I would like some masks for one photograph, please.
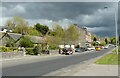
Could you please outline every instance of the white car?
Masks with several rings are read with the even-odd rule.
[[[88,47],[87,49],[88,51],[93,50],[95,50],[95,47]]]
[[[108,49],[109,46],[105,46],[104,49]]]

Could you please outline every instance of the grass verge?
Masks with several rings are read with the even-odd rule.
[[[114,52],[109,54],[108,54],[105,56],[101,58],[94,63],[99,64],[114,65],[118,65],[118,63],[119,62],[118,60],[118,55]],[[119,55],[120,55],[120,54],[119,53]]]

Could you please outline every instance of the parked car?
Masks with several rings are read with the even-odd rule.
[[[87,49],[88,51],[95,50],[95,47],[88,47]]]
[[[41,53],[46,54],[50,54],[50,51],[46,49],[47,50],[41,50]]]
[[[81,51],[83,52],[87,51],[87,48],[83,47],[81,47]]]
[[[81,48],[77,48],[76,47],[75,52],[81,52]]]
[[[104,47],[104,49],[108,49],[109,46],[108,45]]]
[[[73,54],[73,52],[72,48],[63,48],[63,53],[62,54],[68,55]]]
[[[101,49],[104,49],[104,46],[100,46]]]
[[[97,50],[95,51],[100,51],[102,49],[99,47],[94,48]]]

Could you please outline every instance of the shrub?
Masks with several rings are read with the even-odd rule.
[[[1,52],[6,52],[7,50],[7,48],[5,47],[0,47]]]
[[[0,47],[0,52],[14,52],[12,51],[17,52],[18,50],[18,48],[14,47]]]
[[[21,42],[19,42],[21,47],[27,47],[25,48],[32,47],[34,46],[32,42],[29,38],[30,37],[25,36],[27,37],[23,37],[20,41]]]
[[[54,50],[59,49],[59,46],[54,45],[50,45],[49,48],[49,49]]]
[[[36,48],[26,48],[26,54],[33,55],[38,55],[40,53],[40,49],[39,46],[34,47]]]
[[[34,50],[33,48],[34,55],[38,55],[38,54],[40,50],[39,46],[35,46]]]
[[[34,53],[33,48],[26,48],[26,54],[33,55],[34,55]]]

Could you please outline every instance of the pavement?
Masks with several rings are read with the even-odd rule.
[[[44,75],[45,76],[118,76],[119,75],[118,72],[118,65],[101,65],[93,63],[84,62],[83,64],[78,64],[74,65],[64,68],[60,69],[56,71],[52,72],[49,73]]]
[[[73,74],[73,76],[118,76],[118,65],[99,65],[95,64],[91,64],[87,66],[84,70],[80,70],[80,71]]]

